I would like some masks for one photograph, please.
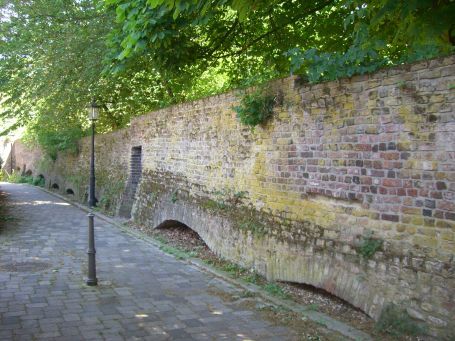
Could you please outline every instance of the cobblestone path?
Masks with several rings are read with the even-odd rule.
[[[86,213],[71,205],[34,187],[29,186],[0,183],[0,190],[6,192],[15,220],[3,222],[4,227],[0,231],[0,340],[126,340],[220,340],[280,340],[297,339],[293,331],[262,319],[256,312],[222,300],[219,295],[209,294],[215,290],[231,293],[239,290],[227,283],[190,265],[176,260],[145,241],[138,239],[95,217],[98,277],[100,284],[96,287],[87,287],[84,282],[87,265],[87,218]]]

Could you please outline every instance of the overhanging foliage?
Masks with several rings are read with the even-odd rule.
[[[83,133],[88,126],[84,107],[94,96],[104,107],[98,126],[101,132],[126,126],[132,116],[174,103],[205,96],[232,88],[258,84],[273,78],[285,76],[291,72],[305,75],[313,82],[373,71],[380,67],[453,53],[455,2],[448,0],[375,0],[366,2],[355,0],[174,0],[1,0],[0,39],[0,120],[15,118],[16,125],[26,125],[34,140],[45,144],[57,137],[59,141],[69,141],[68,136],[76,136],[70,131],[79,130]],[[47,134],[53,138],[43,138]]]

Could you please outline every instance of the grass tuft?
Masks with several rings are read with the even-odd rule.
[[[277,297],[284,299],[288,299],[289,298],[289,294],[284,291],[283,288],[276,283],[266,283],[268,284],[264,285],[264,290],[270,294]]]

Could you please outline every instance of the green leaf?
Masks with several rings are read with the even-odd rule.
[[[147,0],[147,4],[153,9],[166,2],[163,0]]]

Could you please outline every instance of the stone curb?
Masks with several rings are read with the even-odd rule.
[[[116,227],[122,231],[134,237],[145,241],[160,249],[160,251],[169,256],[176,258],[176,260],[185,262],[193,265],[205,272],[209,273],[243,289],[254,293],[275,306],[280,306],[297,313],[301,314],[312,321],[322,325],[328,329],[339,333],[353,340],[360,341],[368,341],[373,340],[371,336],[366,333],[361,331],[335,319],[323,313],[312,310],[305,306],[275,297],[269,294],[257,285],[232,278],[225,272],[212,267],[204,263],[200,259],[194,258],[190,258],[183,260],[178,259],[172,255],[161,250],[160,247],[166,245],[156,240],[141,233],[128,228],[124,226],[116,220],[105,215],[99,212],[94,211],[85,206],[57,193],[48,190],[44,188],[27,184],[22,184],[37,188],[66,202],[86,212],[91,212],[97,217]]]

